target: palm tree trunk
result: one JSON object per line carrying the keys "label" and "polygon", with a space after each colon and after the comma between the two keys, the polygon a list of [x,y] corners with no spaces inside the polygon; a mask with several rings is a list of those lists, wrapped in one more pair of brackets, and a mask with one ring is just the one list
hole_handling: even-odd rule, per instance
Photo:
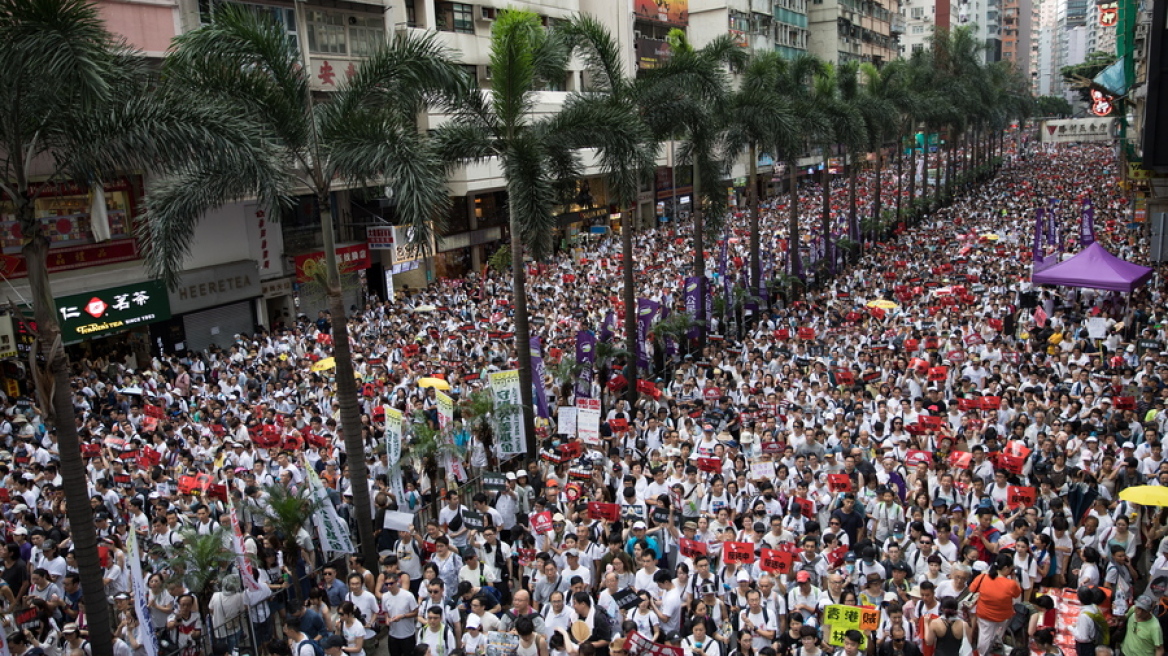
{"label": "palm tree trunk", "polygon": [[95,656],[113,656],[109,608],[97,544],[97,537],[88,492],[89,487],[86,466],[81,455],[71,391],[70,362],[62,344],[47,266],[49,241],[40,231],[39,221],[34,217],[34,208],[26,193],[21,193],[16,202],[17,215],[23,234],[31,237],[21,250],[26,262],[37,327],[37,347],[45,362],[46,371],[37,376],[36,382],[39,402],[44,412],[52,412],[51,421],[57,432],[68,520],[75,558],[78,567],[89,626],[89,639]]}
{"label": "palm tree trunk", "polygon": [[[874,182],[873,219],[872,226],[879,225],[882,209],[882,178],[883,158],[882,145],[876,149],[876,156]],[[875,241],[875,236],[873,233],[871,241]]]}
{"label": "palm tree trunk", "polygon": [[[694,258],[694,275],[704,281],[706,274],[704,244],[704,228],[699,158],[695,152],[692,168],[692,195],[691,202],[694,234],[693,239],[695,249]],[[706,342],[708,325],[700,328],[697,348],[699,353],[704,352]],[[635,331],[627,337],[627,343],[631,345],[636,335]],[[636,313],[636,307],[626,308],[627,313]],[[708,290],[707,294],[712,294],[712,290]],[[712,318],[707,316],[707,321]]]}
{"label": "palm tree trunk", "polygon": [[823,250],[824,258],[830,269],[834,260],[830,242],[831,206],[830,208],[831,192],[829,165],[829,149],[825,145],[823,152],[822,193],[821,236],[823,240]]}
{"label": "palm tree trunk", "polygon": [[520,396],[523,415],[523,422],[528,452],[532,454],[537,453],[537,441],[534,428],[533,407],[533,385],[531,359],[530,334],[525,277],[524,248],[519,221],[513,203],[509,208],[511,249],[512,259],[511,263],[513,288],[512,293],[515,306],[515,345],[518,358],[520,385]]}
{"label": "palm tree trunk", "polygon": [[[347,318],[336,253],[333,221],[330,198],[326,193],[316,197],[320,214],[327,275],[326,291],[331,315],[337,398],[340,410],[347,465],[352,489],[362,558],[366,566],[370,567],[378,562],[378,554],[372,526],[372,507],[367,483],[370,479],[365,459],[365,450],[357,386],[352,361],[352,354],[347,324]],[[288,566],[296,573],[297,559],[289,562]],[[292,583],[299,588],[301,582],[298,578]]]}
{"label": "palm tree trunk", "polygon": [[920,196],[927,207],[929,199],[929,186],[928,177],[929,161],[928,126],[925,127],[922,149],[923,164],[921,178],[921,192]]}
{"label": "palm tree trunk", "polygon": [[[623,302],[625,306],[625,323],[626,343],[630,345],[637,335],[637,317],[635,295],[635,286],[633,266],[632,213],[630,209],[630,220],[622,223],[621,245],[622,245]],[[630,357],[626,365],[628,385],[627,397],[631,408],[634,408],[638,398],[638,392],[636,388],[636,381],[638,374],[638,364],[635,357]]]}
{"label": "palm tree trunk", "polygon": [[750,215],[749,223],[750,275],[751,294],[758,295],[761,287],[761,271],[759,221],[759,207],[760,201],[757,186],[757,153],[755,145],[751,144],[749,151],[749,159],[748,199]]}
{"label": "palm tree trunk", "polygon": [[916,187],[917,177],[916,172],[917,156],[915,138],[910,135],[910,159],[908,189],[908,207],[910,215],[915,214],[916,200]]}
{"label": "palm tree trunk", "polygon": [[[895,218],[898,223],[902,217],[903,184],[903,139],[898,136],[897,143],[897,174],[896,197],[896,213]],[[877,224],[877,229],[879,230],[882,222]]]}
{"label": "palm tree trunk", "polygon": [[858,168],[853,158],[853,154],[849,154],[847,163],[849,182],[849,238],[855,242],[857,249],[861,241],[861,237],[857,212],[857,182]]}
{"label": "palm tree trunk", "polygon": [[796,271],[802,271],[801,263],[799,219],[799,202],[797,178],[797,159],[793,157],[789,164],[789,191],[790,199],[788,233],[788,259],[790,266],[788,273],[793,276]]}

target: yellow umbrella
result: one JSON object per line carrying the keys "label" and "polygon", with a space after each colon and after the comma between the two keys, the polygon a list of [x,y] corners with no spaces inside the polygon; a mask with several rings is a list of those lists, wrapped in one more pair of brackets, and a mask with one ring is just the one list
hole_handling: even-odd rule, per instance
{"label": "yellow umbrella", "polygon": [[1119,496],[1123,500],[1143,506],[1149,506],[1168,507],[1168,487],[1153,485],[1144,485],[1126,488],[1122,491]]}
{"label": "yellow umbrella", "polygon": [[451,385],[444,379],[433,377],[426,377],[418,380],[418,386],[425,388],[433,388],[448,392],[451,388]]}
{"label": "yellow umbrella", "polygon": [[998,235],[991,233],[985,233],[980,236],[981,239],[991,241],[996,241],[1000,239]]}
{"label": "yellow umbrella", "polygon": [[877,299],[867,303],[866,306],[872,308],[877,308],[887,310],[892,310],[899,309],[899,305],[891,300],[883,299]]}
{"label": "yellow umbrella", "polygon": [[331,369],[335,367],[335,359],[332,357],[327,357],[320,360],[313,364],[311,368],[312,372],[319,372]]}

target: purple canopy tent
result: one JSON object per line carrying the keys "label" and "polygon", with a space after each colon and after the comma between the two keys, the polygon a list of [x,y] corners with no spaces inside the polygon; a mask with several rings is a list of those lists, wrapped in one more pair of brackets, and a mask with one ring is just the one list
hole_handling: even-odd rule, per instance
{"label": "purple canopy tent", "polygon": [[1113,255],[1096,241],[1085,248],[1070,259],[1035,272],[1031,275],[1033,284],[1096,289],[1128,293],[1145,284],[1152,278],[1154,271],[1149,268],[1125,261]]}

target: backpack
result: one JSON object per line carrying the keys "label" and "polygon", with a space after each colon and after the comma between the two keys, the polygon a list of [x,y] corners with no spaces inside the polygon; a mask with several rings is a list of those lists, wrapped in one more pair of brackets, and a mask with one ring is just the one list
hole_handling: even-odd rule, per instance
{"label": "backpack", "polygon": [[293,656],[301,656],[301,647],[307,643],[313,648],[315,656],[325,656],[325,653],[323,649],[316,640],[307,638],[297,643],[296,650]]}
{"label": "backpack", "polygon": [[1102,614],[1095,612],[1086,612],[1085,614],[1092,620],[1095,626],[1095,643],[1098,645],[1110,645],[1110,626]]}

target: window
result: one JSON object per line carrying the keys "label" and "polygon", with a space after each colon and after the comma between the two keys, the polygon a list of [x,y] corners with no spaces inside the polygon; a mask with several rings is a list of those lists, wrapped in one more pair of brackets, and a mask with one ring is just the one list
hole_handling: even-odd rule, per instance
{"label": "window", "polygon": [[[249,3],[232,3],[248,9],[260,16],[268,16],[283,28],[293,42],[298,42],[295,10],[291,8]],[[210,25],[215,9],[225,3],[221,0],[199,0],[200,21],[202,25]]]}
{"label": "window", "polygon": [[436,16],[439,30],[470,34],[474,34],[474,6],[469,4],[452,2],[439,2],[436,6]]}
{"label": "window", "polygon": [[338,12],[330,12],[315,10],[306,11],[309,52],[320,54],[334,54],[343,55],[347,54],[344,15]]}
{"label": "window", "polygon": [[351,46],[351,54],[363,56],[371,55],[386,41],[383,18],[379,17],[367,17],[349,16],[349,39]]}
{"label": "window", "polygon": [[912,33],[915,34],[922,34],[924,31],[924,27],[920,25],[916,25],[912,26]]}
{"label": "window", "polygon": [[406,21],[408,27],[418,27],[417,16],[414,0],[406,0],[405,4],[406,12]]}
{"label": "window", "polygon": [[915,20],[919,20],[923,18],[924,14],[924,7],[913,7],[911,10],[911,18]]}

